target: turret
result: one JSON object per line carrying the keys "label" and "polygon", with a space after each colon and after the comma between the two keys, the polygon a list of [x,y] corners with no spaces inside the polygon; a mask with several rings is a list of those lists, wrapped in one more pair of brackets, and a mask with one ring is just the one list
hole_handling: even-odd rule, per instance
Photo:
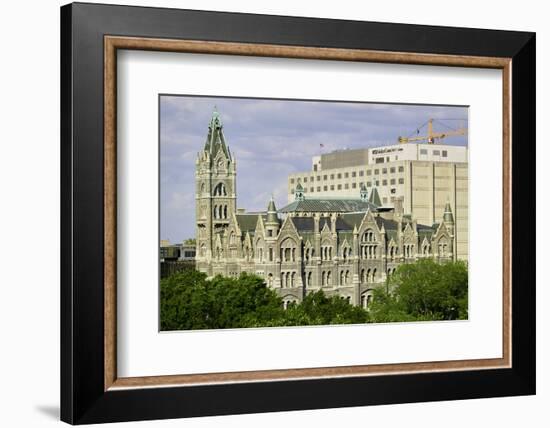
{"label": "turret", "polygon": [[450,202],[448,201],[446,202],[443,218],[443,220],[446,225],[448,224],[454,226],[454,219],[453,214],[451,208]]}
{"label": "turret", "polygon": [[365,183],[361,183],[360,194],[360,199],[365,202],[369,201],[368,200],[368,193],[367,189],[364,184]]}
{"label": "turret", "polygon": [[374,187],[371,192],[369,199],[369,203],[370,202],[377,207],[380,207],[382,204],[376,187]]}
{"label": "turret", "polygon": [[298,201],[303,201],[304,199],[304,191],[302,185],[299,183],[297,183],[297,185],[295,189],[295,200]]}
{"label": "turret", "polygon": [[455,228],[454,218],[452,213],[451,206],[449,201],[447,201],[445,207],[443,217],[443,222],[450,236],[452,242],[449,249],[454,260],[456,253]]}
{"label": "turret", "polygon": [[278,216],[277,211],[273,197],[271,198],[268,205],[267,212],[267,216],[265,224],[267,235],[271,237],[276,237],[278,234],[280,225]]}

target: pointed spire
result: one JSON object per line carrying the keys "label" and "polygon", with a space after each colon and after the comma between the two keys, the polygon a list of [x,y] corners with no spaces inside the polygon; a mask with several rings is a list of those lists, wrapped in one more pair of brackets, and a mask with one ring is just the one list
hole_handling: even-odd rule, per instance
{"label": "pointed spire", "polygon": [[446,223],[454,223],[454,219],[449,200],[447,200],[445,207],[443,218],[443,221]]}
{"label": "pointed spire", "polygon": [[368,193],[367,189],[364,184],[365,183],[361,183],[360,192],[360,199],[365,202],[368,201]]}
{"label": "pointed spire", "polygon": [[212,114],[208,127],[208,134],[204,150],[215,156],[220,149],[224,152],[228,159],[231,159],[231,155],[225,141],[223,130],[223,124],[219,113],[215,105]]}
{"label": "pointed spire", "polygon": [[278,223],[278,217],[276,208],[273,196],[272,195],[268,205],[267,212],[267,223]]}
{"label": "pointed spire", "polygon": [[376,187],[374,187],[371,192],[369,199],[369,202],[376,206],[376,207],[380,207],[382,204]]}

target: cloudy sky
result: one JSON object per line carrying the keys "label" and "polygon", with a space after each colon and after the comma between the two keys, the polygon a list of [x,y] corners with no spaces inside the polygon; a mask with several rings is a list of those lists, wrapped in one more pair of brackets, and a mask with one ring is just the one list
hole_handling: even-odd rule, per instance
{"label": "cloudy sky", "polygon": [[[398,136],[410,136],[430,118],[467,119],[468,111],[466,107],[306,101],[162,95],[160,99],[160,216],[161,238],[175,243],[194,236],[195,230],[194,172],[197,153],[204,145],[213,108],[217,107],[224,125],[224,133],[230,149],[237,162],[237,206],[252,211],[265,210],[272,193],[279,208],[287,203],[286,184],[289,173],[311,170],[311,157],[337,149],[369,147],[396,144]],[[435,131],[443,131],[458,127],[460,123],[453,120],[446,120],[434,126]],[[466,137],[448,137],[445,144],[467,145]],[[421,136],[427,132],[425,127],[420,130]]]}

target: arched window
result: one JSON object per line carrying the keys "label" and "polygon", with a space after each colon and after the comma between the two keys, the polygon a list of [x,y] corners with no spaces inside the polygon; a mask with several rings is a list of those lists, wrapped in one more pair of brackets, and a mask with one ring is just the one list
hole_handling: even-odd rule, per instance
{"label": "arched window", "polygon": [[312,272],[309,272],[307,275],[307,286],[311,286],[312,284]]}
{"label": "arched window", "polygon": [[341,271],[340,274],[340,285],[343,285],[344,283],[345,278],[344,277],[344,271]]}
{"label": "arched window", "polygon": [[365,242],[375,242],[376,240],[376,238],[373,230],[369,229],[365,231],[362,237],[362,241]]}
{"label": "arched window", "polygon": [[345,284],[348,284],[349,283],[349,279],[350,273],[348,269],[345,273]]}
{"label": "arched window", "polygon": [[216,196],[227,196],[225,185],[222,183],[218,183],[214,189],[214,191],[213,195]]}
{"label": "arched window", "polygon": [[328,271],[327,274],[327,285],[330,286],[331,284],[331,271]]}
{"label": "arched window", "polygon": [[372,272],[372,281],[370,282],[375,282],[376,277],[376,273],[377,269],[375,267]]}
{"label": "arched window", "polygon": [[361,270],[360,281],[361,283],[365,283],[366,282],[365,279],[365,269],[363,269]]}
{"label": "arched window", "polygon": [[439,239],[438,246],[438,256],[441,257],[446,257],[447,255],[447,242],[445,238],[443,237]]}
{"label": "arched window", "polygon": [[281,259],[282,261],[287,262],[295,261],[296,257],[296,244],[294,240],[290,238],[286,238],[281,244]]}
{"label": "arched window", "polygon": [[371,275],[371,271],[370,267],[367,271],[366,276],[366,281],[367,283],[370,282]]}
{"label": "arched window", "polygon": [[296,272],[292,272],[291,275],[291,281],[290,285],[291,287],[295,287],[296,283]]}
{"label": "arched window", "polygon": [[326,284],[326,271],[322,271],[322,286],[325,286]]}

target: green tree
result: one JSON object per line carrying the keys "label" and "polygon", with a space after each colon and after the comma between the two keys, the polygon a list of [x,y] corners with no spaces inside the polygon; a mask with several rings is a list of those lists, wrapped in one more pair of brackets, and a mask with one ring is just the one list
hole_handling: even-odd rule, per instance
{"label": "green tree", "polygon": [[352,305],[344,298],[339,296],[335,296],[327,297],[321,289],[317,291],[307,294],[301,304],[290,305],[285,314],[286,316],[287,325],[316,325],[347,324],[364,323],[368,321],[368,313],[360,307]]}
{"label": "green tree", "polygon": [[161,295],[160,300],[161,330],[217,329],[261,326],[265,324],[284,317],[284,311],[282,307],[282,301],[273,290],[266,287],[262,279],[253,275],[243,274],[238,278],[231,278],[219,276],[207,281],[205,274],[192,270],[186,270],[161,280]]}
{"label": "green tree", "polygon": [[183,243],[185,244],[183,245],[196,245],[196,239],[194,238],[187,238],[189,239],[185,239]]}
{"label": "green tree", "polygon": [[468,319],[468,273],[466,264],[460,261],[456,262],[438,263],[432,260],[421,260],[415,263],[401,265],[388,281],[387,287],[375,290],[370,312],[372,319],[376,322],[406,321],[421,320],[445,320]]}

